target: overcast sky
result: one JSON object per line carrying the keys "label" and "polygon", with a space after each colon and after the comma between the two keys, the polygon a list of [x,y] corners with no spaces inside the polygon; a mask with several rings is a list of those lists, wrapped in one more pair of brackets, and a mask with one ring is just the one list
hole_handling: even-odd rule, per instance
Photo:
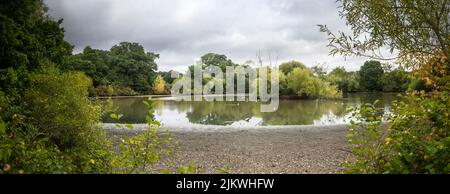
{"label": "overcast sky", "polygon": [[258,52],[266,62],[270,55],[273,64],[278,55],[278,63],[290,60],[298,60],[309,66],[324,64],[330,69],[337,66],[344,66],[349,70],[358,70],[365,58],[344,58],[339,56],[333,57],[328,55],[329,51],[325,34],[319,32],[317,24],[326,24],[334,31],[347,29],[345,23],[338,15],[338,4],[333,0],[126,0],[45,0],[50,9],[50,14],[54,19],[64,18],[63,26],[66,31],[66,39],[75,46],[75,52],[80,52],[88,45],[94,48],[107,50],[115,44],[124,41],[137,42],[143,45],[148,52],[160,53],[160,58],[157,62],[160,70],[171,70],[183,71],[190,65],[194,64],[203,54],[211,52],[224,54],[237,63],[242,63],[248,60],[256,61]]}

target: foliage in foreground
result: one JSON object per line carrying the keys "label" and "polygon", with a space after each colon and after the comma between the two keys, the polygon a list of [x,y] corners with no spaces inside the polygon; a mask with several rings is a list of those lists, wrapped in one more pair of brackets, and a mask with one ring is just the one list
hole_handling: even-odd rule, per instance
{"label": "foliage in foreground", "polygon": [[[92,80],[83,73],[62,71],[57,67],[70,62],[76,63],[80,69],[93,67],[88,59],[93,55],[97,57],[105,52],[85,48],[86,60],[78,55],[69,57],[73,46],[64,40],[64,31],[61,26],[62,20],[54,21],[46,13],[47,9],[42,0],[19,0],[17,1],[1,1],[0,6],[0,64],[0,153],[0,173],[112,173],[151,173],[156,171],[147,170],[148,166],[160,162],[163,150],[171,150],[171,141],[160,139],[154,121],[149,120],[149,130],[123,141],[116,153],[112,142],[100,125],[101,107],[88,99],[88,92],[92,87]],[[121,43],[108,51],[110,55],[107,61],[115,68],[109,69],[100,61],[96,70],[111,70],[108,78],[120,81],[139,91],[146,90],[151,76],[144,73],[156,70],[154,60],[158,55],[151,53],[145,53],[141,45],[130,43]],[[136,77],[122,77],[117,80],[115,72],[125,70]],[[103,75],[93,74],[94,82],[103,83]],[[193,166],[181,168],[182,173],[193,172]],[[136,74],[122,67],[134,64]],[[106,92],[115,92],[116,88],[106,88]],[[131,91],[125,88],[125,92]]]}
{"label": "foliage in foreground", "polygon": [[[193,162],[187,166],[174,166],[172,160],[176,146],[171,133],[158,131],[160,124],[152,118],[153,111],[151,102],[143,101],[149,108],[147,119],[147,126],[142,132],[136,132],[133,136],[124,138],[116,147],[98,123],[98,117],[101,113],[98,106],[87,100],[87,89],[89,85],[83,85],[82,80],[88,78],[82,74],[60,73],[55,69],[40,73],[33,73],[30,80],[37,79],[33,89],[28,90],[34,97],[31,102],[29,115],[13,115],[12,121],[0,120],[0,164],[1,168],[0,173],[94,173],[198,173],[199,169],[195,168]],[[53,115],[53,117],[38,117],[39,110],[42,114]],[[46,78],[58,79],[58,82],[49,82]],[[83,112],[84,116],[70,115]],[[119,119],[121,115],[111,114],[115,118]],[[0,99],[5,100],[8,96],[1,95]],[[132,125],[123,126],[132,129]]]}
{"label": "foliage in foreground", "polygon": [[430,99],[424,92],[420,93],[415,92],[406,96],[404,101],[394,102],[390,113],[386,118],[387,125],[382,124],[382,116],[383,110],[376,106],[377,102],[373,104],[364,104],[360,108],[352,109],[354,118],[351,122],[350,129],[351,133],[347,135],[350,144],[355,145],[352,149],[353,155],[344,164],[347,173],[450,173],[450,139],[449,135],[450,123],[450,99],[447,92],[441,93],[435,93]]}
{"label": "foliage in foreground", "polygon": [[0,163],[3,167],[3,173],[100,173],[108,171],[108,166],[101,165],[108,159],[108,155],[105,151],[109,146],[106,136],[98,124],[101,112],[99,107],[87,99],[87,90],[91,80],[81,73],[62,73],[56,68],[51,67],[30,73],[25,73],[19,77],[20,72],[10,69],[8,75],[3,74],[2,79],[17,80],[9,83],[13,86],[17,84],[22,86],[17,88],[13,87],[8,89],[7,93],[0,92],[0,118],[1,122],[0,137],[2,143],[0,147]]}
{"label": "foliage in foreground", "polygon": [[[449,159],[450,103],[448,96],[450,89],[450,49],[449,20],[450,12],[448,0],[419,1],[408,1],[388,0],[382,1],[360,0],[339,0],[341,16],[352,29],[352,33],[340,32],[336,34],[332,32],[325,25],[320,25],[320,30],[328,34],[330,53],[348,56],[364,56],[380,60],[394,60],[403,68],[412,70],[412,74],[418,81],[411,83],[411,91],[424,88],[433,92],[413,92],[400,102],[394,103],[386,120],[387,126],[381,126],[381,117],[377,114],[378,110],[371,105],[364,105],[354,110],[356,119],[351,126],[352,133],[348,136],[350,143],[354,145],[352,158],[346,162],[347,172],[354,173],[450,173]],[[388,48],[392,57],[388,58],[382,55],[379,51],[384,48]]]}

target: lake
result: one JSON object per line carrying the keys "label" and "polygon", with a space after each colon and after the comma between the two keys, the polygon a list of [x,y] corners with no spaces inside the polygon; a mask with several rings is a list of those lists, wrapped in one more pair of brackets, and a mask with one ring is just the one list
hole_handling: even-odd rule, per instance
{"label": "lake", "polygon": [[[248,127],[259,126],[300,125],[328,125],[345,124],[349,122],[348,116],[345,112],[347,108],[353,107],[365,102],[372,102],[378,98],[380,101],[380,106],[384,106],[385,110],[389,108],[392,101],[397,98],[395,93],[354,93],[344,95],[344,98],[339,100],[326,100],[322,99],[312,100],[280,100],[278,110],[274,112],[260,112],[260,102],[236,102],[218,101],[214,102],[200,101],[177,101],[170,97],[165,97],[153,98],[156,102],[154,118],[159,121],[164,125],[177,126],[203,126],[207,125],[232,126],[244,126]],[[128,97],[126,98],[118,98],[112,99],[114,108],[117,113],[124,114],[119,123],[145,123],[145,119],[147,108],[142,102],[148,97]],[[109,115],[105,115],[103,119],[104,123],[112,123],[117,121],[110,118]]]}

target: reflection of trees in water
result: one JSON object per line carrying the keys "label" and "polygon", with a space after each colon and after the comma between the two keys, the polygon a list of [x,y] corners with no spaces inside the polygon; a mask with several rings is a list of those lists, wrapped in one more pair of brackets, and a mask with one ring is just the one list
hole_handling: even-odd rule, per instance
{"label": "reflection of trees in water", "polygon": [[345,112],[345,108],[342,101],[321,100],[293,100],[289,101],[280,101],[279,109],[275,112],[269,113],[261,113],[265,125],[304,125],[313,124],[313,121],[321,118],[325,114],[331,113],[338,116],[342,116]]}
{"label": "reflection of trees in water", "polygon": [[200,124],[223,125],[228,125],[234,122],[242,120],[249,120],[253,115],[252,110],[255,103],[243,102],[230,102],[224,101],[222,102],[189,102],[192,104],[192,108],[186,115],[190,122]]}
{"label": "reflection of trees in water", "polygon": [[381,101],[375,106],[380,108],[376,115],[379,116],[383,116],[390,107],[393,100],[399,100],[398,93],[386,93],[372,92],[368,92],[366,93],[351,93],[344,96],[347,100],[348,107],[349,106],[358,106],[362,104],[369,103],[373,104],[372,103],[376,100],[377,100]]}
{"label": "reflection of trees in water", "polygon": [[[268,113],[260,113],[260,103],[256,102],[229,102],[225,101],[217,102],[210,102],[202,101],[198,102],[192,101],[155,101],[158,103],[155,107],[155,111],[157,115],[161,114],[168,111],[185,114],[189,122],[199,124],[224,125],[228,125],[238,121],[245,121],[255,117],[262,118],[263,125],[300,125],[313,124],[315,120],[319,120],[325,115],[334,115],[338,118],[342,118],[345,114],[345,110],[349,107],[353,107],[363,103],[372,102],[377,99],[381,99],[379,106],[389,107],[392,100],[396,99],[396,94],[390,93],[360,93],[356,94],[348,94],[341,100],[281,100],[277,111]],[[123,114],[121,121],[131,123],[144,123],[147,107],[141,102],[147,98],[125,98],[123,99],[114,99],[114,105],[117,109],[117,113]],[[117,122],[105,115],[104,122]],[[380,116],[384,113],[380,111]]]}
{"label": "reflection of trees in water", "polygon": [[350,103],[353,104],[368,103],[372,103],[376,100],[380,100],[380,106],[390,106],[391,102],[394,100],[398,99],[397,94],[398,93],[379,93],[373,92],[375,93],[366,92],[368,93],[352,93],[344,94],[344,100],[346,100]]}
{"label": "reflection of trees in water", "polygon": [[[121,99],[113,99],[113,108],[117,114],[123,114],[123,116],[120,120],[120,122],[125,123],[141,123],[145,122],[145,117],[148,109],[143,103],[143,101],[147,99],[145,98],[125,98]],[[111,119],[109,115],[104,115],[103,120],[103,121],[107,123],[110,122],[117,122],[117,120]]]}
{"label": "reflection of trees in water", "polygon": [[155,110],[157,113],[160,112],[162,112],[164,110],[168,110],[179,113],[184,113],[190,111],[192,107],[192,102],[186,101],[156,101],[159,102]]}
{"label": "reflection of trees in water", "polygon": [[244,102],[192,102],[192,110],[186,114],[190,122],[200,124],[227,125],[237,121],[248,120],[253,117],[262,117],[264,125],[292,125],[313,124],[313,121],[321,118],[325,114],[331,113],[338,116],[343,116],[345,109],[342,101],[316,100],[291,100],[287,101],[280,101],[279,109],[275,112],[265,113],[260,112],[260,103]]}
{"label": "reflection of trees in water", "polygon": [[[148,109],[143,103],[144,100],[147,100],[147,98],[122,98],[120,99],[113,99],[113,109],[115,109],[115,113],[119,114],[123,114],[123,116],[120,120],[120,122],[125,123],[145,123]],[[154,100],[157,104],[154,108],[156,114],[163,112],[165,110],[177,111],[179,113],[183,113],[188,112],[191,108],[193,102],[186,102],[166,101],[162,101]],[[111,119],[109,115],[103,115],[103,122],[117,122],[117,120]]]}

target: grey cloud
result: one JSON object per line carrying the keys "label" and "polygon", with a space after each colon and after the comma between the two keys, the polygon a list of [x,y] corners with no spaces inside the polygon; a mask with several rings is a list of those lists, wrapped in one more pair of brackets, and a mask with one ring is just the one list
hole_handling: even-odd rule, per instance
{"label": "grey cloud", "polygon": [[351,69],[357,69],[363,59],[351,59],[344,61],[342,57],[334,57],[328,56],[326,36],[318,31],[317,24],[326,24],[335,29],[346,29],[345,24],[338,16],[337,3],[333,0],[195,0],[127,0],[45,0],[50,9],[50,15],[55,18],[64,18],[63,26],[66,30],[67,40],[76,46],[77,53],[89,45],[95,48],[108,49],[113,45],[123,41],[139,42],[149,51],[160,53],[159,65],[162,70],[175,69],[181,71],[194,62],[204,53],[213,52],[224,54],[236,62],[243,62],[250,59],[255,61],[255,55],[260,51],[262,55],[274,54],[278,55],[280,61],[295,59],[303,62],[310,66],[320,63],[325,63],[334,66],[346,65]]}

